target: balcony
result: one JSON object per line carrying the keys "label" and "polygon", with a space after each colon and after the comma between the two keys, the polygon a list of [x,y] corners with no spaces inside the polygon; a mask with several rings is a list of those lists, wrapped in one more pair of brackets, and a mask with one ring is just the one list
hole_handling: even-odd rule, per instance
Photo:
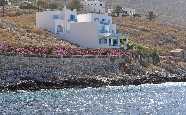
{"label": "balcony", "polygon": [[100,30],[100,33],[110,33],[110,31],[105,29],[104,30]]}
{"label": "balcony", "polygon": [[100,24],[106,25],[110,25],[110,20],[108,21],[100,21]]}
{"label": "balcony", "polygon": [[103,29],[98,32],[103,33],[107,33],[114,34],[118,34],[116,33],[111,29]]}
{"label": "balcony", "polygon": [[70,15],[70,19],[67,20],[70,22],[77,22],[77,17],[74,15]]}
{"label": "balcony", "polygon": [[67,21],[72,22],[77,22],[77,19],[70,19]]}
{"label": "balcony", "polygon": [[117,37],[113,37],[112,35],[110,36],[106,36],[108,37],[102,36],[100,36],[99,39],[99,44],[101,47],[114,48],[119,48],[120,46],[120,41]]}

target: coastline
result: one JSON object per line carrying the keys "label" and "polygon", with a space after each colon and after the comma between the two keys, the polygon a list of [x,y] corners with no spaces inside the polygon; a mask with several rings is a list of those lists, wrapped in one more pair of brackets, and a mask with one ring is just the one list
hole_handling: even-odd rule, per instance
{"label": "coastline", "polygon": [[168,82],[186,82],[186,76],[164,76],[159,74],[161,73],[153,73],[149,74],[140,76],[128,75],[114,75],[102,77],[100,76],[96,76],[92,77],[87,75],[88,76],[83,77],[79,77],[60,79],[62,80],[56,79],[57,80],[43,82],[35,80],[30,79],[26,80],[22,80],[18,82],[20,83],[10,85],[0,86],[0,90],[3,91],[9,90],[8,91],[27,90],[32,91],[44,89],[55,89],[74,88],[85,88],[90,87],[95,88],[99,87],[112,86],[121,86],[134,85],[136,86],[144,84],[160,84]]}
{"label": "coastline", "polygon": [[[145,67],[140,64],[140,58],[133,58],[138,56],[131,57],[131,56],[127,57],[123,56],[124,57],[94,56],[84,56],[50,57],[32,57],[26,56],[28,57],[17,55],[0,55],[0,65],[1,65],[0,69],[1,73],[0,74],[0,91],[7,91],[28,90],[32,91],[44,89],[53,89],[76,88],[98,87],[113,86],[125,86],[130,85],[153,84],[159,84],[169,82],[186,82],[186,71],[180,72],[179,68],[175,68],[171,67],[176,71],[172,72],[162,68],[154,69],[149,66],[150,70],[145,69]],[[147,59],[149,61],[145,63],[154,62]]]}

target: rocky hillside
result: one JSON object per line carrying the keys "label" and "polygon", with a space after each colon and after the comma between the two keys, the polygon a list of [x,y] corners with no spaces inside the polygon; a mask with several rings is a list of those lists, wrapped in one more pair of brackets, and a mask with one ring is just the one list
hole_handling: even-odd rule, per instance
{"label": "rocky hillside", "polygon": [[169,23],[173,24],[186,25],[186,20],[185,22],[186,16],[186,10],[185,5],[186,7],[186,1],[184,0],[112,0],[113,2],[113,6],[120,5],[124,7],[135,8],[138,13],[142,13],[142,14],[147,12],[147,11],[151,10],[155,11],[158,15],[158,18],[164,23]]}
{"label": "rocky hillside", "polygon": [[45,31],[37,30],[35,27],[35,16],[33,15],[21,15],[23,16],[11,17],[6,17],[0,18],[0,41],[1,43],[5,43],[14,46],[27,46],[46,47],[50,47],[57,46],[74,48],[77,47],[77,46],[64,40],[58,40],[56,36],[52,35],[52,34]]}
{"label": "rocky hillside", "polygon": [[150,21],[143,18],[138,18],[126,17],[120,18],[122,17],[117,17],[115,18],[114,19],[114,23],[116,23],[121,26],[118,27],[118,29],[122,32],[126,32],[130,33],[130,40],[135,43],[141,44],[148,47],[158,49],[159,52],[164,54],[168,52],[171,50],[178,48],[186,49],[186,29],[184,28],[162,24],[158,21]]}
{"label": "rocky hillside", "polygon": [[[118,29],[122,32],[129,32],[130,34],[130,40],[136,43],[138,43],[144,45],[148,47],[152,47],[157,49],[162,53],[166,53],[171,50],[177,48],[181,48],[186,49],[186,29],[178,27],[162,24],[158,21],[150,21],[142,18],[138,18],[124,17],[123,18],[119,17],[120,18],[114,18],[114,22],[118,25],[120,25]],[[45,31],[37,30],[35,27],[35,15],[31,14],[32,15],[24,15],[13,17],[8,17],[0,18],[0,42],[4,42],[10,44],[10,45],[25,46],[39,46],[43,47],[54,46],[59,46],[57,45],[68,47],[76,47],[76,45],[74,45],[68,42],[63,40],[61,41],[57,40],[55,36]]]}

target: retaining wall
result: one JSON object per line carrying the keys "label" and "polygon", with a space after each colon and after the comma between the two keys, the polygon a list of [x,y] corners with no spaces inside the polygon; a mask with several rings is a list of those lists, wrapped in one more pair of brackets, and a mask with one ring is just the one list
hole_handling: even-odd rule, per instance
{"label": "retaining wall", "polygon": [[34,57],[14,56],[12,56],[0,55],[0,82],[1,84],[12,83],[16,83],[20,81],[21,80],[31,80],[29,79],[42,81],[49,80],[58,79],[64,79],[70,77],[74,77],[86,75],[103,75],[112,73],[116,74],[120,72],[120,64],[122,63],[126,63],[128,59],[127,57],[80,57],[60,58],[52,58]]}

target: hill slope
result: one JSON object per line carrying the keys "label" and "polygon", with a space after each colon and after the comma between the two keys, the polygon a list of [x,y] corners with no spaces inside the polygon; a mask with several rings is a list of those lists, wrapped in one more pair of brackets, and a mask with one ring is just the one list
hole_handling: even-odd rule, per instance
{"label": "hill slope", "polygon": [[156,12],[159,16],[159,18],[162,22],[167,23],[177,24],[182,25],[186,25],[186,20],[185,22],[186,16],[186,1],[184,0],[112,0],[113,2],[113,6],[120,5],[125,7],[134,8],[135,8],[137,12],[142,13],[146,12],[150,10],[152,10]]}
{"label": "hill slope", "polygon": [[181,48],[186,49],[186,29],[184,28],[162,24],[160,22],[156,21],[151,21],[141,18],[123,17],[124,18],[118,17],[113,19],[115,24],[116,22],[119,26],[120,25],[118,29],[122,32],[129,32],[130,34],[130,40],[134,42],[134,43],[138,43],[148,47],[159,49],[160,53],[166,53],[171,50],[177,48]]}
{"label": "hill slope", "polygon": [[16,46],[27,46],[46,47],[50,47],[59,46],[70,47],[72,48],[77,46],[64,40],[57,40],[57,37],[48,32],[39,30],[38,31],[35,27],[35,15],[21,15],[23,16],[10,17],[6,17],[0,18],[0,42],[1,42]]}

